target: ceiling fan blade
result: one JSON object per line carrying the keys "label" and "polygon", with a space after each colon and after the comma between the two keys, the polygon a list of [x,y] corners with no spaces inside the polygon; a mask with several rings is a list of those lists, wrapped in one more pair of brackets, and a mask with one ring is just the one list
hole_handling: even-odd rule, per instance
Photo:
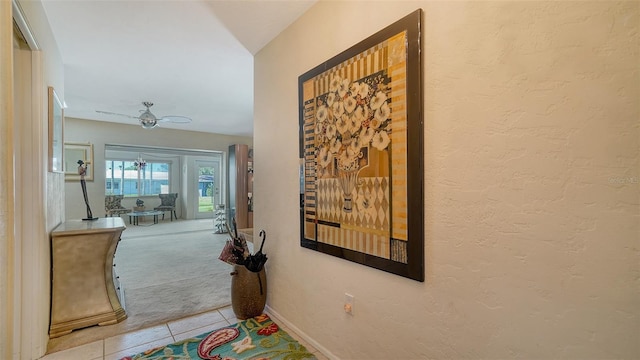
{"label": "ceiling fan blade", "polygon": [[163,116],[162,118],[158,119],[159,122],[163,122],[180,123],[189,123],[193,120],[192,119],[184,116],[179,116],[172,115],[168,116]]}
{"label": "ceiling fan blade", "polygon": [[109,115],[113,115],[122,116],[134,119],[139,119],[139,117],[137,117],[125,114],[111,112],[96,110],[97,113],[100,113]]}

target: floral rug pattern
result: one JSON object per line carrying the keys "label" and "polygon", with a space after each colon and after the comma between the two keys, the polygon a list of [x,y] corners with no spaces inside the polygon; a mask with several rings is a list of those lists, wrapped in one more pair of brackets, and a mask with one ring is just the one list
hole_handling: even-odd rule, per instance
{"label": "floral rug pattern", "polygon": [[240,360],[244,359],[261,360],[273,360],[277,359],[288,360],[317,359],[314,355],[308,352],[306,348],[284,331],[265,314],[248,319],[226,327],[188,339],[161,347],[151,349],[139,354],[122,358],[122,360],[190,360],[194,359],[217,360]]}

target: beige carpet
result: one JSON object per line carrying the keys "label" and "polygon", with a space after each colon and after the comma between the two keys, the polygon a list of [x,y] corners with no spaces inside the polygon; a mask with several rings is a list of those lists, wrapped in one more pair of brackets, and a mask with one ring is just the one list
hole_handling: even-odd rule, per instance
{"label": "beige carpet", "polygon": [[96,326],[79,330],[49,341],[47,353],[55,352],[135,330],[159,324],[226,306],[230,304],[231,266],[217,259],[228,235],[224,234],[213,234],[212,220],[201,221],[161,222],[160,224],[148,227],[128,225],[117,248],[115,261],[117,273],[125,290],[125,305],[128,318],[121,323],[107,326]]}

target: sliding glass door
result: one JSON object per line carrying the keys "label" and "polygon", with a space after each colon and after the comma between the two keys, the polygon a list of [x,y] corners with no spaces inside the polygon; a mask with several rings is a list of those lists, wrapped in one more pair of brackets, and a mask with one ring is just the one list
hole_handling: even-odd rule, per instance
{"label": "sliding glass door", "polygon": [[216,206],[221,203],[221,169],[221,161],[217,159],[212,161],[197,160],[196,162],[198,175],[196,179],[197,185],[195,188],[197,192],[196,211],[196,218],[213,218],[214,211]]}

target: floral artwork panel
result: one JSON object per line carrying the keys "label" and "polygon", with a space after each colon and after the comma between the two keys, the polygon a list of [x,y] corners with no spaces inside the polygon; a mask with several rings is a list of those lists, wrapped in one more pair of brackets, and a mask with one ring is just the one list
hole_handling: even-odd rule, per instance
{"label": "floral artwork panel", "polygon": [[[422,175],[422,137],[409,134],[422,133],[420,37],[421,9],[413,13],[299,77],[301,185],[301,246],[323,252],[421,281],[424,277]],[[409,167],[418,171],[418,177],[409,177]]]}

